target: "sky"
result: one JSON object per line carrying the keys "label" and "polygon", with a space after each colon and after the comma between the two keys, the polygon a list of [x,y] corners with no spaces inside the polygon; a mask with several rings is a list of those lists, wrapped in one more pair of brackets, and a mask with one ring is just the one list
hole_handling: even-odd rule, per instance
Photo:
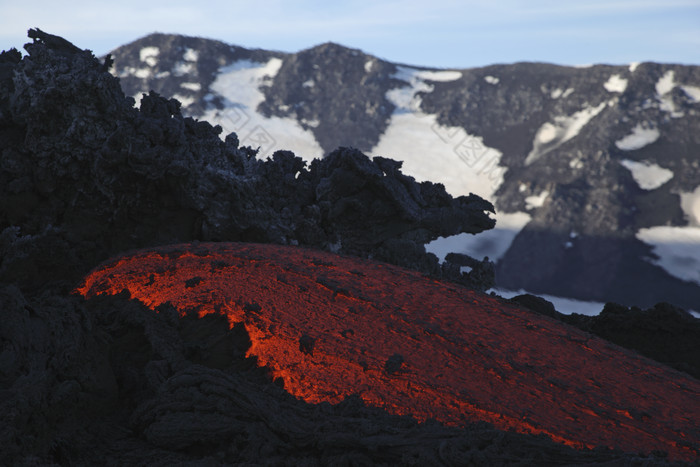
{"label": "sky", "polygon": [[79,0],[68,2],[33,0],[28,2],[0,0],[0,51],[28,43],[27,29],[37,27],[49,33],[59,35],[99,56],[152,32],[175,33],[215,39],[237,46],[295,52],[329,41],[356,48],[392,62],[438,68],[465,68],[523,61],[538,61],[564,65],[615,64],[649,61],[700,65],[700,0],[594,0],[590,1],[510,0],[473,1],[469,0],[422,0],[380,1],[356,0],[337,2],[322,0],[289,1],[277,0],[238,1],[174,0],[124,0],[108,2]]}

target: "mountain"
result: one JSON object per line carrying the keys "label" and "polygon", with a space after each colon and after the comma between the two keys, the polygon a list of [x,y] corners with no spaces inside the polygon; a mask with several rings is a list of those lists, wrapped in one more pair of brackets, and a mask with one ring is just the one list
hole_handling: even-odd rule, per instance
{"label": "mountain", "polygon": [[700,67],[653,63],[567,67],[541,63],[522,63],[453,70],[438,70],[392,63],[331,42],[295,53],[245,49],[213,40],[155,33],[114,50],[112,73],[120,78],[125,93],[139,100],[141,93],[152,90],[181,101],[183,113],[221,126],[224,134],[235,132],[241,144],[260,149],[258,156],[264,158],[278,149],[290,150],[308,162],[343,146],[402,161],[403,174],[443,184],[452,196],[476,193],[496,206],[496,228],[481,234],[439,239],[426,247],[442,259],[450,251],[495,261],[497,289],[528,292],[599,302],[612,302],[645,307],[664,301],[697,310],[700,294]]}

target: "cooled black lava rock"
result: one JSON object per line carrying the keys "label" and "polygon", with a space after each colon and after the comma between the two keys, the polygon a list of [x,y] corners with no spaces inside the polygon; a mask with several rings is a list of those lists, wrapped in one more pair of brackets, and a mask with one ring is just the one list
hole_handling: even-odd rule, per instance
{"label": "cooled black lava rock", "polygon": [[597,316],[569,315],[561,315],[562,320],[656,360],[700,379],[700,320],[681,309],[668,303],[660,303],[648,309],[630,308],[613,303],[607,303],[601,313]]}
{"label": "cooled black lava rock", "polygon": [[589,316],[574,313],[569,315],[558,312],[552,303],[543,298],[529,294],[514,296],[510,300],[524,307],[541,314],[560,320],[665,364],[700,379],[700,320],[684,310],[667,303],[659,303],[649,309],[643,310],[637,307],[630,308],[610,302],[606,304],[599,315]]}

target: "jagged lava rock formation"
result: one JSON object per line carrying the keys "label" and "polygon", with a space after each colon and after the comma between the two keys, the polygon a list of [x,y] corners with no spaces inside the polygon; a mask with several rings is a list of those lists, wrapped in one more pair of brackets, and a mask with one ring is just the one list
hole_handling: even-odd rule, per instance
{"label": "jagged lava rock formation", "polygon": [[[433,255],[426,254],[423,244],[437,237],[462,232],[478,233],[493,226],[492,204],[476,196],[450,197],[442,186],[428,182],[418,183],[400,172],[400,163],[387,159],[371,160],[357,150],[340,148],[330,157],[307,164],[289,151],[279,151],[263,162],[251,148],[239,147],[236,134],[228,135],[225,142],[218,138],[222,128],[181,116],[178,102],[150,94],[137,110],[121,91],[118,80],[110,76],[89,52],[47,48],[43,42],[27,45],[30,55],[21,60],[19,54],[8,52],[4,56],[6,72],[3,115],[3,169],[1,173],[0,224],[6,242],[21,242],[24,237],[53,250],[52,255],[82,256],[57,260],[56,268],[96,262],[128,248],[194,240],[234,240],[299,244],[332,249],[413,267],[438,275],[462,277],[458,269],[440,267]],[[36,268],[19,277],[16,269],[10,279],[39,282],[44,274],[54,275],[55,270]],[[12,264],[12,256],[5,258],[0,275]],[[80,271],[66,271],[67,277],[78,281]],[[67,245],[80,245],[79,254]]]}
{"label": "jagged lava rock formation", "polygon": [[[612,66],[568,67],[539,63],[523,63],[454,70],[435,70],[396,64],[331,42],[295,53],[251,50],[214,41],[175,35],[153,34],[116,49],[113,73],[119,77],[127,95],[137,96],[152,89],[182,101],[184,114],[203,117],[239,134],[243,143],[269,151],[282,146],[308,159],[327,155],[339,146],[353,146],[368,154],[403,160],[403,172],[419,179],[444,183],[451,195],[475,193],[494,203],[498,216],[496,229],[482,237],[463,236],[448,247],[481,260],[485,256],[496,262],[497,287],[600,302],[614,301],[630,306],[650,307],[661,300],[694,310],[700,302],[700,230],[700,165],[700,67],[652,63]],[[435,244],[432,252],[449,248]]]}

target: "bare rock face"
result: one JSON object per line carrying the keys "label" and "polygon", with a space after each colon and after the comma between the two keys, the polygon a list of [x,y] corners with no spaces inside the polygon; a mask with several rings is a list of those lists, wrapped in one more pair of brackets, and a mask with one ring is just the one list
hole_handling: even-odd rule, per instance
{"label": "bare rock face", "polygon": [[[334,43],[326,43],[285,57],[276,78],[265,91],[265,101],[260,105],[263,115],[298,118],[303,127],[311,130],[325,153],[329,153],[339,145],[356,147],[368,152],[377,144],[380,136],[387,127],[395,106],[386,97],[386,85],[397,80],[387,77],[394,72],[394,64],[376,59],[356,49],[350,49]],[[329,104],[334,102],[339,105],[314,105],[320,103]],[[310,126],[309,122],[319,122]]]}

